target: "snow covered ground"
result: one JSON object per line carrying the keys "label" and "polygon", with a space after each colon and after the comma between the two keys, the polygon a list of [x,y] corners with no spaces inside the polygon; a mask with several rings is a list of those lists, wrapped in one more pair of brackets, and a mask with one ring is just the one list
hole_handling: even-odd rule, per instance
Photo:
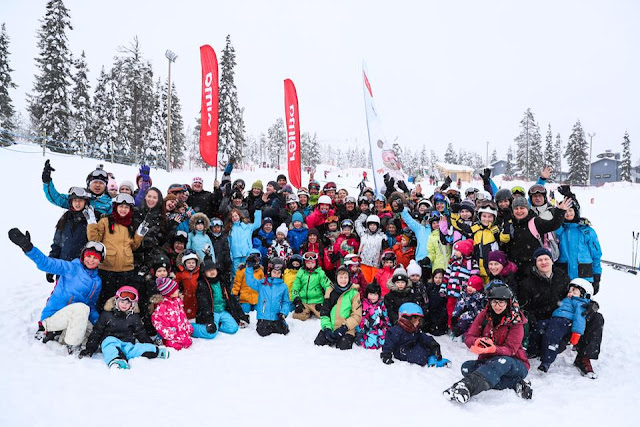
{"label": "snow covered ground", "polygon": [[[460,363],[475,357],[461,343],[438,337],[444,355],[453,361],[453,369],[428,369],[397,362],[389,367],[381,363],[378,352],[358,348],[347,352],[313,346],[313,340],[319,329],[319,321],[290,321],[290,335],[261,338],[255,333],[255,316],[249,329],[239,331],[235,336],[221,335],[212,341],[196,340],[191,350],[173,352],[168,360],[133,359],[131,371],[109,371],[99,355],[87,360],[65,356],[66,350],[56,343],[43,344],[32,339],[40,312],[51,288],[40,271],[5,237],[12,226],[30,231],[35,245],[48,252],[55,224],[63,211],[45,201],[40,176],[44,159],[37,147],[20,146],[0,150],[0,177],[5,189],[4,209],[0,210],[0,248],[4,288],[0,324],[0,426],[117,425],[242,425],[251,424],[287,426],[365,423],[376,425],[451,425],[457,421],[477,423],[531,425],[636,425],[635,416],[640,384],[637,364],[640,347],[640,329],[636,327],[638,310],[628,302],[636,301],[640,278],[604,267],[602,289],[597,298],[606,321],[601,358],[593,364],[600,377],[596,381],[583,378],[571,364],[574,356],[569,350],[560,356],[547,375],[540,374],[535,360],[529,377],[534,385],[534,400],[525,402],[509,391],[483,393],[464,407],[444,401],[440,393],[460,377]],[[585,215],[593,222],[601,241],[605,258],[630,263],[630,230],[639,231],[640,186],[618,185],[577,190]],[[55,186],[63,191],[73,185],[81,185],[98,161],[50,154]],[[164,190],[173,182],[189,182],[194,175],[203,175],[206,189],[212,185],[213,173],[151,171],[154,184]],[[332,171],[328,178],[352,191],[361,178],[361,170]],[[275,169],[233,173],[233,178],[243,177],[249,186],[258,177],[265,183],[277,175]],[[136,168],[106,163],[104,168],[114,173],[118,181],[135,179]],[[321,167],[317,177],[323,183]]]}

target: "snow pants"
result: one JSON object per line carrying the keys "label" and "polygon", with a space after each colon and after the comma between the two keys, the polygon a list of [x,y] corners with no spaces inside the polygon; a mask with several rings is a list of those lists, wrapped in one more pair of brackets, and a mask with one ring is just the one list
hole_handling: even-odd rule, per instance
{"label": "snow pants", "polygon": [[480,361],[480,360],[467,361],[463,363],[461,369],[463,376],[467,377],[474,372],[480,375],[488,382],[492,389],[499,390],[510,388],[513,389],[518,382],[527,376],[528,371],[524,363],[516,358],[505,356],[495,356],[490,359]]}
{"label": "snow pants", "polygon": [[65,331],[64,338],[65,344],[72,346],[80,345],[85,338],[85,334],[89,321],[90,307],[83,303],[73,303],[59,310],[51,316],[41,321],[43,326],[47,332]]}
{"label": "snow pants", "polygon": [[425,346],[417,344],[410,348],[399,347],[401,348],[393,351],[393,355],[396,359],[421,366],[425,366],[430,356],[435,354],[431,349]]}
{"label": "snow pants", "polygon": [[538,321],[535,328],[529,336],[529,346],[538,349],[541,356],[541,362],[548,366],[554,362],[557,356],[561,343],[563,350],[566,345],[571,329],[572,322],[568,319],[559,317],[553,317],[549,319]]}
{"label": "snow pants", "polygon": [[452,329],[452,315],[456,305],[458,298],[456,297],[448,296],[447,299],[447,304],[446,309],[447,307],[448,325],[449,329]]}
{"label": "snow pants", "polygon": [[211,339],[215,338],[219,332],[230,334],[235,334],[239,328],[237,323],[228,311],[223,311],[219,313],[214,313],[214,323],[217,329],[216,332],[212,333],[206,332],[206,324],[191,323],[194,329],[192,335],[194,338]]}
{"label": "snow pants", "polygon": [[139,343],[133,344],[128,342],[124,342],[112,336],[109,336],[102,341],[101,346],[104,360],[107,365],[114,359],[121,358],[128,360],[137,357],[143,356],[149,358],[153,358],[157,357],[158,351],[158,347],[152,344],[144,343]]}
{"label": "snow pants", "polygon": [[309,319],[313,314],[318,318],[322,317],[321,316],[319,311],[316,307],[317,304],[303,304],[304,308],[302,312],[300,313],[293,312],[291,316],[295,319],[304,321]]}

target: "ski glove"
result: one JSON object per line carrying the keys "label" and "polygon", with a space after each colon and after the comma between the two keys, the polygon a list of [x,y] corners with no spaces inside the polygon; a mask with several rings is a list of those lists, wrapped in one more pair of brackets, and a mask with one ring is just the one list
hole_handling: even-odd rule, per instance
{"label": "ski glove", "polygon": [[325,336],[326,341],[332,344],[336,343],[337,342],[337,338],[335,338],[334,333],[335,332],[330,329],[324,329],[323,332]]}
{"label": "ski glove", "polygon": [[410,190],[409,189],[404,181],[405,180],[401,180],[397,182],[397,187],[407,194],[410,194]]}
{"label": "ski glove", "polygon": [[484,184],[487,185],[490,183],[491,169],[489,168],[485,168],[483,172],[483,173],[479,174],[482,179]]}
{"label": "ski glove", "polygon": [[216,323],[206,324],[206,329],[207,333],[212,334],[214,334],[217,330],[217,328],[215,324]]}
{"label": "ski glove", "polygon": [[47,183],[51,182],[51,172],[56,170],[50,166],[50,161],[46,160],[44,168],[42,174],[42,181],[43,183]]}
{"label": "ski glove", "polygon": [[594,295],[596,295],[599,291],[600,282],[601,278],[601,274],[594,274],[593,277],[593,281]]}
{"label": "ski glove", "polygon": [[46,278],[47,282],[52,283],[56,282],[55,281],[54,274],[48,273],[46,273]]}
{"label": "ski glove", "polygon": [[88,224],[96,224],[97,222],[94,209],[93,206],[87,205],[83,211],[82,210],[83,215],[87,221]]}
{"label": "ski glove", "polygon": [[202,252],[206,255],[210,255],[211,253],[211,246],[209,244],[205,244],[202,250]]}
{"label": "ski glove", "polygon": [[224,175],[230,175],[232,172],[233,168],[233,164],[230,158],[229,161],[226,165],[224,171]]}
{"label": "ski glove", "polygon": [[346,325],[342,325],[342,326],[332,332],[331,333],[333,338],[332,342],[336,342],[343,338],[346,333],[347,333],[348,329]]}
{"label": "ski glove", "polygon": [[574,346],[576,346],[580,340],[581,334],[575,333],[576,332],[572,333],[570,340],[570,344]]}
{"label": "ski glove", "polygon": [[81,359],[84,357],[87,357],[91,358],[93,354],[93,352],[85,348],[86,349],[81,350],[78,355],[78,358]]}
{"label": "ski glove", "polygon": [[30,234],[28,230],[24,235],[18,228],[12,228],[8,233],[9,238],[12,242],[18,246],[26,253],[33,249],[33,244],[31,243]]}
{"label": "ski glove", "polygon": [[146,221],[142,221],[136,231],[137,234],[143,237],[149,232],[149,226],[148,228],[149,223]]}
{"label": "ski glove", "polygon": [[443,191],[447,189],[450,185],[452,182],[452,180],[450,176],[447,176],[444,181],[444,182],[440,188],[441,191]]}
{"label": "ski glove", "polygon": [[150,166],[146,165],[141,165],[139,171],[140,175],[143,180],[143,181],[148,182],[150,181]]}
{"label": "ski glove", "polygon": [[304,306],[300,298],[301,297],[296,297],[293,301],[293,302],[295,309],[294,308],[295,313],[302,313],[304,310]]}
{"label": "ski glove", "polygon": [[395,363],[391,354],[383,353],[382,352],[380,356],[383,363],[389,365]]}
{"label": "ski glove", "polygon": [[448,359],[442,358],[439,361],[438,358],[434,355],[430,356],[429,357],[427,363],[428,368],[429,367],[439,367],[437,368],[446,367],[450,367],[451,363]]}

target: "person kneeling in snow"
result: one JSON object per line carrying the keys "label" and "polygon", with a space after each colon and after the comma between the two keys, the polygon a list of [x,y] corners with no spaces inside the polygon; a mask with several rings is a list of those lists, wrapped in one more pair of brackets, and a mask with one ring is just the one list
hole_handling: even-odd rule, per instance
{"label": "person kneeling in snow", "polygon": [[89,320],[94,325],[99,317],[96,306],[102,286],[102,282],[98,274],[98,266],[104,259],[106,255],[106,249],[102,243],[90,241],[84,247],[81,252],[80,257],[72,261],[66,261],[47,257],[31,243],[30,235],[28,231],[24,234],[16,227],[9,231],[9,239],[23,250],[30,259],[35,262],[38,269],[45,272],[60,276],[42,312],[38,330],[35,337],[45,343],[64,332],[64,336],[60,341],[65,343],[70,354],[78,351],[84,339]]}
{"label": "person kneeling in snow", "polygon": [[398,313],[399,319],[397,324],[388,330],[380,357],[383,362],[388,365],[394,363],[393,358],[422,366],[437,367],[449,367],[451,362],[447,359],[443,358],[441,352],[440,347],[433,337],[420,331],[420,325],[424,316],[422,308],[417,303],[407,302],[401,306]]}
{"label": "person kneeling in snow", "polygon": [[328,345],[333,346],[342,350],[347,350],[352,348],[355,338],[355,328],[360,324],[362,316],[362,305],[357,285],[351,283],[349,271],[345,266],[340,266],[336,272],[336,283],[327,288],[322,306],[320,310],[321,318],[321,330],[313,343],[320,346]]}
{"label": "person kneeling in snow", "polygon": [[461,369],[464,377],[442,393],[450,400],[465,403],[473,396],[490,389],[502,390],[508,388],[514,389],[519,396],[525,399],[532,399],[532,390],[530,382],[524,379],[528,374],[529,362],[522,344],[524,333],[524,325],[527,321],[521,312],[510,288],[500,280],[494,280],[488,284],[488,296],[489,304],[476,318],[465,336],[465,344],[478,356],[477,360],[464,362]]}
{"label": "person kneeling in snow", "polygon": [[154,295],[151,299],[151,303],[155,306],[151,316],[153,325],[162,338],[164,345],[179,350],[190,347],[192,343],[191,335],[194,331],[193,326],[188,320],[177,282],[169,278],[157,278],[156,283],[157,289],[160,295]]}
{"label": "person kneeling in snow", "polygon": [[291,310],[291,305],[289,297],[289,290],[282,277],[285,264],[284,258],[275,257],[269,260],[268,267],[270,277],[259,281],[254,278],[252,266],[247,265],[246,269],[245,278],[249,286],[258,293],[257,316],[257,323],[256,330],[259,335],[263,337],[270,335],[274,333],[285,335],[289,334],[289,329],[285,319],[288,314]]}
{"label": "person kneeling in snow", "polygon": [[164,359],[169,358],[169,353],[166,347],[154,345],[146,332],[139,314],[138,301],[138,293],[136,289],[130,286],[123,286],[105,303],[104,308],[87,341],[86,348],[79,353],[79,358],[90,357],[95,353],[100,345],[104,360],[110,368],[129,369],[128,359],[141,356],[151,359],[158,357]]}

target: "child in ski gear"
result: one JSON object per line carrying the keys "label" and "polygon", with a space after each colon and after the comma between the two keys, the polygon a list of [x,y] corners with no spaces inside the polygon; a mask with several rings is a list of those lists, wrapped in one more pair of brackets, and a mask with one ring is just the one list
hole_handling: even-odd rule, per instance
{"label": "child in ski gear", "polygon": [[[194,251],[199,256],[201,263],[204,259],[205,255],[204,251],[207,247],[210,252],[214,245],[207,233],[210,226],[210,222],[206,215],[202,213],[197,213],[190,218],[189,223],[190,232],[188,236],[188,242],[186,248]],[[213,252],[212,256],[215,262],[215,252]]]}
{"label": "child in ski gear", "polygon": [[360,325],[362,317],[362,305],[357,287],[350,282],[350,274],[345,266],[341,266],[336,273],[336,283],[327,288],[321,310],[321,330],[313,343],[320,346],[327,345],[334,346],[341,350],[347,350],[352,348],[355,338],[355,328]]}
{"label": "child in ski gear", "polygon": [[430,367],[449,367],[451,363],[448,359],[443,358],[441,352],[440,347],[434,338],[420,331],[420,325],[424,316],[422,309],[416,303],[405,303],[400,308],[398,314],[398,323],[387,331],[385,340],[380,357],[383,362],[388,365],[394,363],[394,357],[401,361],[405,361],[422,366],[428,365]]}
{"label": "child in ski gear", "polygon": [[428,308],[427,313],[424,319],[425,320],[424,329],[432,335],[439,336],[447,333],[448,327],[447,298],[440,295],[440,288],[442,283],[445,271],[441,269],[434,270],[431,278],[426,285],[426,290],[428,298]]}
{"label": "child in ski gear", "polygon": [[392,277],[388,281],[387,286],[390,292],[384,297],[385,307],[387,308],[391,325],[395,325],[398,321],[399,317],[399,309],[405,302],[412,302],[416,303],[417,299],[413,293],[412,284],[404,268],[399,267],[394,270]]}
{"label": "child in ski gear", "polygon": [[289,290],[284,282],[282,278],[285,262],[282,258],[274,257],[269,261],[268,268],[270,277],[259,281],[253,277],[253,269],[250,265],[246,267],[246,279],[248,284],[254,291],[258,292],[257,321],[256,331],[262,337],[270,335],[274,333],[285,335],[289,334],[289,329],[285,319],[290,311],[290,307]]}
{"label": "child in ski gear", "polygon": [[300,247],[307,238],[308,229],[304,223],[304,219],[303,214],[298,211],[292,214],[291,228],[288,233],[287,238],[291,247],[292,253],[300,253]]}
{"label": "child in ski gear", "polygon": [[567,297],[562,300],[559,307],[554,312],[550,319],[539,321],[535,333],[530,336],[530,341],[537,340],[541,342],[539,347],[541,350],[541,363],[537,369],[546,372],[557,357],[558,349],[561,342],[565,340],[570,331],[571,333],[569,341],[571,345],[576,346],[585,330],[586,324],[585,310],[590,302],[590,298],[593,291],[593,285],[585,279],[577,278],[571,281]]}
{"label": "child in ski gear", "polygon": [[469,277],[479,273],[479,269],[476,261],[472,258],[473,244],[472,240],[460,240],[453,245],[453,254],[444,276],[440,291],[441,296],[447,296],[447,302],[448,324],[450,330],[452,325],[451,318],[455,305],[462,292],[465,291]]}
{"label": "child in ski gear", "polygon": [[254,249],[258,249],[262,258],[262,259],[266,259],[268,255],[268,251],[275,238],[275,232],[273,229],[273,221],[269,216],[263,219],[263,223],[261,227],[258,231],[253,233],[252,244]]}
{"label": "child in ski gear", "polygon": [[232,295],[228,283],[224,282],[224,277],[218,265],[210,258],[206,258],[202,265],[196,294],[197,300],[197,309],[196,322],[192,324],[194,331],[192,335],[197,338],[213,339],[220,332],[228,334],[235,334],[238,330],[239,323],[244,320],[248,320],[237,301]]}
{"label": "child in ski gear", "polygon": [[128,361],[132,358],[142,356],[150,359],[158,357],[168,359],[169,353],[166,347],[154,345],[145,330],[139,314],[138,303],[138,293],[136,289],[130,286],[123,286],[107,302],[87,341],[86,348],[79,353],[79,358],[92,356],[100,345],[104,360],[110,368],[129,369]]}
{"label": "child in ski gear", "polygon": [[185,249],[180,260],[180,264],[177,271],[175,279],[178,282],[183,293],[184,303],[183,301],[186,314],[189,319],[195,318],[197,310],[197,301],[196,297],[197,283],[200,272],[201,259],[194,250]]}
{"label": "child in ski gear", "polygon": [[382,265],[377,271],[375,275],[375,280],[381,287],[382,295],[383,299],[389,292],[388,284],[394,273],[396,266],[396,258],[395,253],[391,250],[386,250],[383,254],[381,258]]}
{"label": "child in ski gear", "polygon": [[458,300],[452,314],[452,332],[456,337],[465,333],[469,328],[481,310],[485,308],[486,304],[486,296],[484,292],[484,282],[480,276],[474,275],[469,278],[466,289],[462,294]]}
{"label": "child in ski gear", "polygon": [[219,273],[223,275],[223,279],[226,284],[231,283],[231,275],[232,263],[230,255],[230,249],[228,237],[223,231],[223,221],[218,218],[212,218],[210,222],[211,224],[211,241],[212,239],[214,249],[212,259],[216,259],[216,263],[219,267]]}
{"label": "child in ski gear", "polygon": [[[246,271],[246,267],[249,266],[253,268],[253,277],[258,280],[264,279],[265,275],[264,270],[261,264],[260,252],[256,249],[252,249],[246,259],[246,263],[244,268],[239,268],[234,279],[232,292],[238,299],[244,313],[248,314],[251,311],[255,310],[258,302],[258,293],[249,286],[247,282]],[[245,325],[240,325],[244,327]]]}
{"label": "child in ski gear", "polygon": [[360,324],[356,329],[356,343],[367,349],[380,349],[384,343],[386,332],[390,325],[386,307],[381,297],[381,290],[379,284],[373,283],[366,287],[365,293],[365,299],[363,300],[362,317]]}
{"label": "child in ski gear", "polygon": [[[83,211],[91,197],[89,193],[84,189],[80,187],[72,187],[69,191],[68,196],[69,208],[60,218],[57,223],[49,257],[69,261],[78,258],[84,246],[87,242],[87,221],[83,214]],[[48,274],[47,280],[53,284],[53,276]]]}
{"label": "child in ski gear", "polygon": [[393,245],[392,249],[396,256],[397,264],[400,265],[406,269],[409,264],[409,262],[415,258],[415,246],[412,245],[414,240],[415,236],[411,231],[407,229],[400,235],[399,242]]}
{"label": "child in ski gear", "polygon": [[[409,279],[408,284],[411,288],[416,302],[420,305],[424,312],[428,312],[429,296],[426,285],[422,282],[422,268],[417,264],[415,260],[411,260],[407,269],[407,275]],[[425,322],[423,322],[424,327]]]}
{"label": "child in ski gear", "polygon": [[302,255],[296,253],[291,256],[287,262],[287,268],[284,270],[283,279],[289,290],[290,300],[294,299],[292,293],[293,286],[297,273],[304,263]]}
{"label": "child in ski gear", "polygon": [[172,279],[168,278],[159,278],[156,281],[158,291],[160,295],[156,295],[152,298],[152,302],[155,306],[152,315],[152,321],[155,328],[162,339],[165,346],[179,350],[187,348],[192,345],[191,335],[193,334],[194,330],[185,313],[183,301],[180,296],[178,283]]}
{"label": "child in ski gear", "polygon": [[359,285],[359,288],[361,299],[362,300],[366,299],[364,292],[367,286],[366,280],[360,269],[360,256],[357,254],[347,254],[344,259],[344,264],[347,268],[351,276],[351,282]]}
{"label": "child in ski gear", "polygon": [[477,360],[464,362],[461,369],[464,378],[443,392],[444,396],[450,400],[465,403],[473,396],[490,389],[502,390],[508,388],[514,389],[519,396],[525,399],[532,399],[532,389],[529,381],[524,380],[528,373],[529,363],[522,344],[524,333],[524,325],[527,321],[521,311],[509,287],[500,281],[491,281],[487,296],[490,303],[476,318],[465,336],[465,344],[478,356]]}
{"label": "child in ski gear", "polygon": [[[355,227],[360,239],[360,247],[358,252],[361,257],[361,263],[360,268],[367,282],[370,283],[374,280],[377,270],[380,265],[380,256],[383,250],[388,246],[386,236],[380,226],[380,218],[375,215],[367,215],[363,213],[358,218],[355,223]],[[386,282],[380,283],[381,287],[386,287]],[[383,294],[388,293],[383,288]],[[363,225],[366,221],[366,230]]]}
{"label": "child in ski gear", "polygon": [[319,318],[321,317],[320,311],[323,305],[325,292],[331,287],[331,282],[327,277],[323,270],[318,265],[318,255],[314,252],[306,252],[303,256],[304,265],[297,273],[292,290],[294,311],[292,318],[300,320],[307,320],[313,315]]}
{"label": "child in ski gear", "polygon": [[39,270],[60,276],[58,281],[47,301],[40,317],[39,328],[36,334],[36,339],[53,339],[57,331],[64,331],[64,341],[71,353],[76,351],[83,340],[89,320],[93,325],[98,319],[98,312],[96,307],[102,284],[98,271],[98,266],[105,258],[106,250],[103,244],[98,242],[88,242],[80,253],[80,257],[70,261],[65,261],[47,257],[37,248],[32,245],[29,231],[23,234],[18,228],[12,228],[8,233],[9,239],[23,250],[26,256],[34,262]]}
{"label": "child in ski gear", "polygon": [[301,245],[300,252],[302,254],[309,252],[313,252],[318,254],[318,264],[322,269],[324,257],[324,246],[321,241],[320,234],[318,230],[314,228],[308,230],[307,240]]}
{"label": "child in ski gear", "polygon": [[402,211],[401,218],[411,230],[415,234],[417,245],[415,252],[416,263],[428,256],[428,248],[427,248],[429,239],[432,232],[432,228],[430,223],[423,225],[417,221],[412,217],[408,208],[404,207]]}
{"label": "child in ski gear", "polygon": [[276,230],[276,237],[269,248],[267,254],[268,260],[277,257],[286,260],[291,256],[292,252],[291,248],[289,244],[286,239],[288,231],[286,224],[282,223]]}

